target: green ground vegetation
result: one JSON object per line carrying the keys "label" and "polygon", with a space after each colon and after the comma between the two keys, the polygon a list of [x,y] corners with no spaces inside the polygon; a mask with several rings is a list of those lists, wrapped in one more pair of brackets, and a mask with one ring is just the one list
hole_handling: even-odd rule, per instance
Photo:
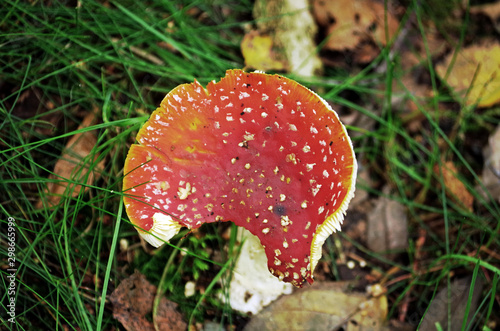
{"label": "green ground vegetation", "polygon": [[[218,299],[228,290],[224,271],[233,265],[228,249],[235,240],[234,235],[224,236],[230,224],[204,226],[198,235],[185,238],[182,232],[159,250],[143,249],[136,231],[130,224],[124,210],[121,188],[124,158],[138,130],[168,91],[180,84],[198,80],[203,84],[223,76],[227,69],[244,67],[239,45],[247,25],[252,23],[251,1],[95,1],[24,1],[4,0],[0,10],[0,275],[0,326],[20,330],[98,330],[118,327],[108,297],[118,284],[137,269],[178,305],[190,323],[212,320],[223,325],[235,325],[246,320]],[[481,132],[490,132],[498,123],[500,112],[498,108],[478,112],[464,106],[456,112],[440,111],[439,102],[452,102],[449,91],[440,84],[431,62],[424,63],[434,95],[424,100],[414,100],[423,124],[415,133],[406,129],[404,120],[392,106],[393,88],[402,75],[399,58],[387,48],[370,65],[355,71],[326,69],[324,76],[299,81],[317,90],[327,100],[373,120],[373,130],[351,126],[361,167],[369,170],[373,185],[361,182],[358,188],[373,197],[384,195],[380,183],[388,183],[392,189],[388,196],[404,205],[409,215],[410,245],[405,258],[394,261],[369,251],[361,243],[351,242],[372,268],[383,274],[393,266],[412,276],[389,287],[390,305],[389,320],[397,315],[398,304],[409,294],[412,307],[421,313],[416,317],[418,324],[441,284],[450,283],[451,275],[468,273],[486,282],[480,304],[475,313],[482,324],[500,309],[495,297],[498,293],[499,261],[485,252],[499,251],[500,208],[495,200],[480,194],[482,162],[475,157],[467,139],[474,139]],[[54,173],[55,164],[63,157],[72,162],[79,157],[65,147],[73,136],[86,133],[95,134],[96,142],[82,161],[89,168],[101,172],[95,180],[87,185],[85,176],[76,181]],[[474,197],[474,208],[469,210],[447,194],[442,173],[432,170],[444,160],[453,160],[460,173],[460,180]],[[8,246],[7,229],[9,217],[15,219],[16,245],[16,325],[8,322]],[[416,235],[421,228],[427,232],[425,269],[433,271],[418,274],[413,268]],[[66,182],[65,192],[51,204],[46,194],[48,186]],[[184,294],[185,282],[193,280],[206,290],[188,298]],[[90,112],[96,113],[97,122],[86,128],[77,128]],[[425,221],[428,215],[444,220],[439,232]],[[334,263],[336,246],[329,244],[325,259]],[[413,98],[407,90],[400,98]],[[411,2],[409,9],[421,17]],[[332,266],[332,279],[339,275]],[[77,184],[83,184],[87,189],[79,190]],[[467,28],[460,24],[458,34]],[[339,233],[336,238],[350,239]]]}

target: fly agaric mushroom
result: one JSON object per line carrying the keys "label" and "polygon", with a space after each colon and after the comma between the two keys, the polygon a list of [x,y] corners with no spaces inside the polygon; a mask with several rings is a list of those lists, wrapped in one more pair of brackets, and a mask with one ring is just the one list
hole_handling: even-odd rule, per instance
{"label": "fly agaric mushroom", "polygon": [[205,223],[220,221],[230,221],[245,228],[258,237],[267,254],[269,271],[281,280],[299,287],[306,281],[313,283],[313,271],[322,254],[322,246],[327,237],[340,228],[347,207],[354,194],[357,165],[352,145],[345,128],[332,108],[318,95],[294,81],[281,76],[261,73],[247,73],[240,70],[229,70],[219,82],[210,82],[205,89],[197,82],[180,85],[167,94],[160,106],[140,130],[137,136],[138,143],[131,146],[125,164],[123,185],[127,194],[124,198],[127,214],[144,239],[156,248],[170,239],[183,227],[193,230]]}

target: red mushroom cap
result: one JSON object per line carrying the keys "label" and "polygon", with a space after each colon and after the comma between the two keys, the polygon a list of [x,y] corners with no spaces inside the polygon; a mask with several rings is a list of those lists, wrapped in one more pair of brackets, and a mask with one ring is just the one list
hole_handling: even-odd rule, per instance
{"label": "red mushroom cap", "polygon": [[352,145],[345,128],[329,105],[316,94],[292,80],[281,76],[261,73],[246,73],[240,70],[229,70],[221,81],[209,83],[205,89],[197,82],[181,85],[170,92],[137,135],[138,144],[131,146],[125,164],[124,189],[128,195],[124,198],[128,217],[138,228],[141,235],[154,246],[159,246],[172,237],[184,226],[193,229],[210,222],[229,221],[244,227],[259,238],[266,252],[270,272],[280,279],[301,287],[305,281],[313,282],[312,273],[322,254],[322,246],[327,237],[340,228],[347,207],[354,194],[357,165]]}

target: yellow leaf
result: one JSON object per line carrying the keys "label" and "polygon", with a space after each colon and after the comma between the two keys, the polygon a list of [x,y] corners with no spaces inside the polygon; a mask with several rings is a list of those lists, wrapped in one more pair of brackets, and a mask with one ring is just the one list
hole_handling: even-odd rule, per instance
{"label": "yellow leaf", "polygon": [[246,67],[254,68],[254,69],[266,71],[271,70],[284,70],[287,66],[286,60],[284,60],[282,56],[273,49],[273,41],[271,37],[266,35],[261,35],[256,31],[251,31],[244,36],[241,45],[241,49],[245,62]]}
{"label": "yellow leaf", "polygon": [[271,330],[275,331],[284,330],[288,331],[301,330],[337,330],[340,325],[347,325],[347,331],[368,330],[383,330],[388,308],[387,298],[384,293],[376,297],[371,297],[364,293],[356,293],[347,290],[348,284],[339,282],[335,283],[326,282],[282,297],[254,317],[245,327],[245,331],[266,331]]}
{"label": "yellow leaf", "polygon": [[446,81],[455,91],[459,97],[465,98],[466,104],[471,105],[477,104],[478,107],[488,107],[500,102],[500,45],[496,44],[485,46],[472,46],[461,50],[457,56],[452,69],[448,77],[445,76],[453,58],[453,54],[448,55],[444,62],[436,66],[436,70],[443,81],[446,77]]}

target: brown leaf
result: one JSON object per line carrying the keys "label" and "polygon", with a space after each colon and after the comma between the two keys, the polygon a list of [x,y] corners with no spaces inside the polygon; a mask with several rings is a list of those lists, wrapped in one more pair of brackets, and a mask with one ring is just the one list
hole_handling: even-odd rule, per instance
{"label": "brown leaf", "polygon": [[469,297],[470,286],[474,286],[469,313],[467,317],[468,321],[466,325],[470,322],[474,313],[477,309],[477,304],[481,294],[482,282],[478,277],[475,284],[471,284],[471,277],[467,278],[455,280],[451,285],[440,290],[430,305],[419,328],[421,330],[436,330],[436,323],[439,323],[443,330],[460,330],[465,316],[465,312]]}
{"label": "brown leaf", "polygon": [[[86,131],[86,132],[75,134],[69,139],[61,156],[55,165],[53,173],[48,178],[54,181],[48,182],[46,195],[49,205],[57,205],[64,196],[76,197],[80,194],[81,190],[87,190],[83,186],[72,182],[82,183],[89,185],[99,178],[104,168],[104,159],[95,165],[95,163],[99,156],[99,154],[93,152],[97,142],[97,138],[94,131]],[[97,123],[96,112],[92,110],[83,120],[78,128],[79,130],[90,126]],[[37,203],[37,208],[43,208],[43,197]]]}
{"label": "brown leaf", "polygon": [[[385,9],[383,4],[372,0],[343,0],[333,1],[315,0],[313,3],[313,13],[319,24],[326,27],[328,32],[329,38],[325,45],[326,49],[341,51],[348,49],[352,50],[363,41],[370,41],[383,45],[387,44],[384,19],[385,15]],[[388,33],[389,39],[394,36],[398,28],[398,22],[394,16],[389,12],[387,13]]]}
{"label": "brown leaf", "polygon": [[[113,316],[123,325],[126,330],[142,331],[143,330],[151,331],[155,330],[154,324],[147,319],[147,315],[152,313],[154,300],[157,290],[156,286],[152,285],[147,281],[146,277],[137,271],[128,278],[123,280],[120,284],[110,296],[110,300],[113,304]],[[156,330],[174,331],[181,330],[186,330],[187,325],[184,321],[182,315],[176,310],[177,304],[170,301],[163,296],[157,308],[157,314],[153,317],[158,328]]]}
{"label": "brown leaf", "polygon": [[451,160],[443,163],[441,169],[437,163],[434,167],[434,172],[438,177],[442,176],[443,180],[446,190],[446,195],[451,199],[463,206],[467,210],[472,212],[474,199],[461,180],[457,177],[458,171]]}
{"label": "brown leaf", "polygon": [[[436,71],[441,79],[445,80],[460,98],[465,98],[465,102],[469,105],[473,105],[477,103],[477,107],[489,107],[500,102],[500,44],[493,42],[492,43],[483,45],[476,45],[466,48],[461,49],[455,59],[454,54],[449,54],[444,61],[436,66]],[[448,77],[446,77],[447,72],[453,60],[455,61]]]}
{"label": "brown leaf", "polygon": [[244,331],[264,331],[271,330],[275,331],[284,330],[288,331],[299,330],[336,330],[343,326],[345,330],[351,331],[358,330],[382,330],[387,313],[387,300],[384,294],[372,299],[363,293],[348,293],[346,283],[318,283],[312,287],[298,291],[291,295],[284,296],[257,315],[246,325]]}
{"label": "brown leaf", "polygon": [[[376,252],[380,252],[405,249],[408,245],[408,239],[407,216],[405,208],[401,203],[383,196],[376,201],[374,210],[368,215],[367,232],[367,244],[370,249]],[[387,187],[383,192],[388,193]]]}
{"label": "brown leaf", "polygon": [[500,18],[500,2],[496,1],[498,2],[486,3],[482,5],[472,6],[471,5],[470,12],[472,14],[478,14],[480,13],[489,17],[494,24],[497,31],[498,32],[500,32],[500,24],[499,26]]}

